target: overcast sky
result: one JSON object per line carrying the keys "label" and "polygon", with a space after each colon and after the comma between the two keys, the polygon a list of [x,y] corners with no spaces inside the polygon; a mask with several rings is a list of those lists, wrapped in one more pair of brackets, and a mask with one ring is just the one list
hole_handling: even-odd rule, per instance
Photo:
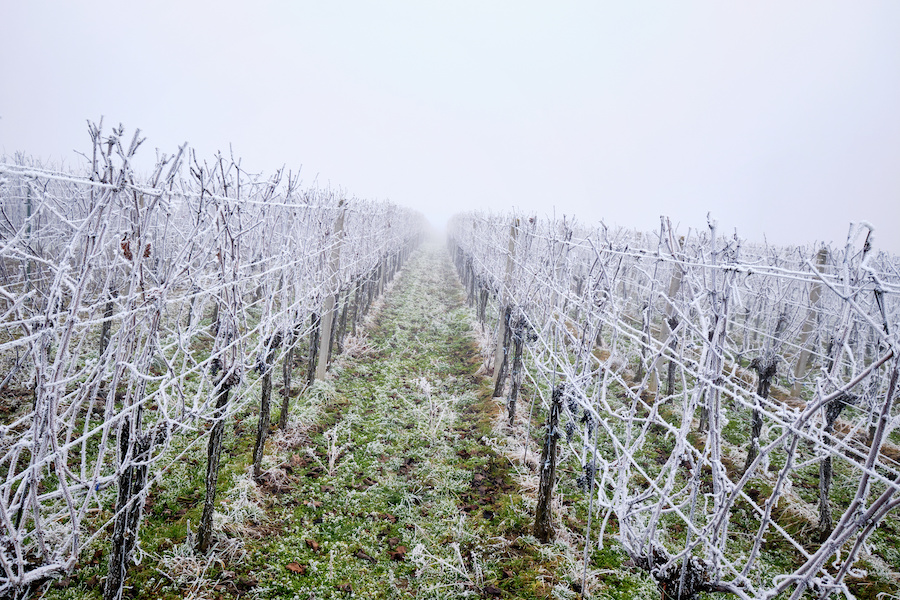
{"label": "overcast sky", "polygon": [[849,221],[868,220],[876,225],[876,248],[900,251],[900,1],[578,2],[421,1],[395,2],[216,1],[156,0],[152,2],[6,0],[0,2],[0,153],[22,152],[74,165],[89,148],[86,118],[141,129],[148,139],[141,153],[152,163],[155,148],[170,153],[187,140],[203,157],[231,147],[249,170],[271,172],[283,165],[302,171],[304,182],[341,188],[358,197],[389,200],[421,210],[437,226],[456,210],[518,207],[542,215],[575,215],[581,221],[656,230],[661,213],[670,216],[682,229],[704,227],[710,211],[724,231],[774,243],[844,242]]}

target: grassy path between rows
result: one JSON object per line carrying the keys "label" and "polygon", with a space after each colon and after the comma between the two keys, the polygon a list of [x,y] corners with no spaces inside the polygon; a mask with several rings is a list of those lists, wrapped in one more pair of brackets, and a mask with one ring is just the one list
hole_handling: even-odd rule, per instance
{"label": "grassy path between rows", "polygon": [[524,586],[514,575],[521,565],[505,538],[496,539],[502,531],[527,527],[515,509],[514,485],[502,460],[479,440],[490,433],[490,417],[474,373],[478,360],[469,333],[469,317],[462,292],[444,252],[434,246],[417,253],[394,286],[369,333],[369,350],[339,366],[315,427],[280,459],[288,463],[291,481],[278,483],[273,515],[284,529],[248,557],[246,565],[264,590],[254,590],[261,597],[343,597],[350,594],[365,598],[452,597],[475,594],[500,595],[502,587]]}

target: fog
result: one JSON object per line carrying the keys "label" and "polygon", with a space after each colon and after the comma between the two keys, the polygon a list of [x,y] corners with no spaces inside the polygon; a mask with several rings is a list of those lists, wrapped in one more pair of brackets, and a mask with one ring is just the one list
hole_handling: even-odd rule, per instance
{"label": "fog", "polygon": [[86,119],[143,130],[145,169],[154,161],[154,149],[171,153],[186,141],[203,157],[232,152],[250,171],[300,170],[306,184],[332,187],[360,197],[389,200],[421,210],[437,227],[458,210],[517,208],[537,214],[575,215],[579,221],[654,230],[665,213],[682,229],[704,227],[710,212],[723,231],[773,243],[844,242],[849,222],[866,219],[876,225],[876,247],[900,253],[900,35],[900,4],[893,2],[616,3],[460,2],[161,2],[132,4],[97,1],[65,2],[4,2],[0,10],[0,153],[23,152],[74,167],[89,148]]}

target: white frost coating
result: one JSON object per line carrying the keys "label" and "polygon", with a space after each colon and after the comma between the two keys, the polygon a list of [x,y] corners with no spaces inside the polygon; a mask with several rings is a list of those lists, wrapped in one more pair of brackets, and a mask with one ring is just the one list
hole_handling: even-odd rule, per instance
{"label": "white frost coating", "polygon": [[[169,450],[173,437],[202,445],[208,421],[227,419],[251,402],[259,403],[260,390],[252,373],[275,333],[297,346],[310,336],[310,313],[321,311],[323,297],[357,292],[374,302],[376,273],[393,267],[415,241],[423,225],[420,215],[388,203],[349,199],[331,190],[300,188],[297,176],[282,170],[269,177],[248,173],[221,155],[207,163],[182,146],[174,156],[163,156],[148,178],[138,179],[129,165],[142,140],[119,128],[108,134],[90,124],[94,147],[86,173],[52,171],[30,158],[0,165],[0,199],[4,212],[0,250],[0,309],[4,327],[0,363],[10,368],[4,393],[29,398],[6,416],[0,432],[0,539],[0,597],[50,577],[71,572],[82,548],[107,532],[146,497],[149,485],[182,458]],[[338,212],[348,206],[336,275],[327,278],[322,263],[335,246],[333,228]],[[251,497],[240,496],[233,505],[244,511],[219,521],[234,527],[256,515]],[[217,417],[214,409],[220,381],[234,383],[227,410]],[[115,488],[127,478],[140,489],[116,512]],[[86,516],[117,512],[107,523],[95,523],[92,536],[85,530]],[[289,344],[282,344],[273,359],[283,362]],[[140,527],[139,515],[126,528]]]}
{"label": "white frost coating", "polygon": [[[623,230],[585,228],[569,219],[541,220],[526,216],[473,213],[457,217],[450,226],[451,249],[464,282],[511,300],[538,338],[526,345],[525,378],[546,409],[551,388],[564,382],[569,401],[562,424],[569,472],[579,473],[597,516],[590,537],[597,540],[610,515],[618,520],[619,538],[635,563],[650,571],[671,594],[680,587],[686,598],[698,590],[730,592],[740,598],[801,597],[809,588],[847,594],[846,579],[874,533],[855,517],[868,511],[877,519],[896,519],[890,499],[900,494],[899,450],[886,435],[900,420],[891,383],[900,368],[898,331],[881,325],[900,321],[900,270],[895,259],[871,251],[873,225],[863,222],[851,226],[846,248],[831,254],[822,273],[815,267],[817,248],[773,248],[715,236],[716,223],[681,238],[663,218],[660,231],[653,238]],[[745,364],[765,352],[774,352],[780,359],[771,394],[765,401],[756,396],[757,376]],[[833,513],[819,545],[817,528],[824,522],[816,487],[827,455],[835,473],[827,504]],[[789,548],[801,564],[791,572],[778,573],[765,555],[772,548]],[[744,472],[753,407],[763,416],[758,455]],[[810,310],[816,327],[805,346],[799,334]],[[801,346],[809,352],[816,368],[797,371]],[[834,429],[825,430],[824,412],[841,407]],[[802,398],[789,398],[780,385],[797,380]],[[512,256],[506,244],[510,223],[518,223]],[[833,490],[839,488],[852,504],[837,504]],[[661,325],[666,317],[674,318],[666,330]],[[872,564],[885,561],[870,554]]]}

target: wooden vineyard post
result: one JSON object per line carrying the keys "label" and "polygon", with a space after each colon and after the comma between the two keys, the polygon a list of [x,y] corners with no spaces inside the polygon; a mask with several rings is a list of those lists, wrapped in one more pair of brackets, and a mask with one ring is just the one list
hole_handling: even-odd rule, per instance
{"label": "wooden vineyard post", "polygon": [[477,308],[477,318],[483,327],[485,320],[485,315],[488,297],[488,289],[479,283],[479,296]]}
{"label": "wooden vineyard post", "polygon": [[[811,285],[809,293],[809,300],[810,306],[800,334],[799,344],[801,351],[794,372],[794,381],[791,391],[792,396],[799,397],[802,389],[801,379],[806,375],[811,352],[808,343],[810,337],[815,330],[818,317],[821,292],[821,285],[820,281],[814,281]],[[828,256],[828,248],[821,248],[817,254],[816,261],[816,268],[820,273],[824,272]]]}
{"label": "wooden vineyard post", "polygon": [[513,351],[513,362],[511,372],[511,391],[507,402],[508,414],[508,423],[511,428],[514,425],[517,399],[521,384],[522,355],[525,342],[528,335],[528,330],[524,315],[519,314],[511,328],[512,333]]}
{"label": "wooden vineyard post", "polygon": [[361,276],[359,286],[360,284],[360,295],[359,308],[355,312],[357,320],[355,327],[358,327],[362,324],[364,315],[367,313],[370,303],[371,275],[371,271]]}
{"label": "wooden vineyard post", "polygon": [[195,312],[196,306],[201,288],[195,284],[191,285],[190,293],[191,297],[190,298],[186,323],[189,328],[192,323]]}
{"label": "wooden vineyard post", "polygon": [[635,381],[642,381],[646,372],[644,371],[647,358],[649,340],[647,335],[648,325],[647,309],[648,305],[643,305],[641,308],[641,335],[639,344],[640,350],[640,358],[639,358],[635,373]]}
{"label": "wooden vineyard post", "polygon": [[338,321],[338,325],[336,334],[336,338],[338,345],[338,351],[342,353],[344,346],[344,340],[348,316],[349,307],[351,299],[349,288],[343,294],[343,300],[341,304],[340,317]]}
{"label": "wooden vineyard post", "polygon": [[290,400],[293,363],[295,348],[295,341],[296,337],[295,332],[289,332],[285,340],[288,347],[284,357],[282,366],[283,386],[281,410],[279,421],[279,428],[283,430],[287,430],[288,420],[288,415]]}
{"label": "wooden vineyard post", "polygon": [[552,393],[550,412],[548,416],[544,443],[541,456],[540,467],[540,480],[535,517],[534,536],[542,543],[548,543],[556,536],[551,523],[552,518],[551,509],[552,492],[555,481],[559,416],[561,411],[564,388],[562,384],[555,387]]}
{"label": "wooden vineyard post", "polygon": [[340,309],[340,290],[335,297],[335,304],[331,312],[331,320],[330,335],[327,348],[327,364],[331,364],[334,345],[337,333]]}
{"label": "wooden vineyard post", "polygon": [[314,382],[316,377],[316,371],[317,357],[320,340],[320,332],[321,320],[320,315],[316,313],[311,313],[311,325],[309,347],[309,353],[307,367],[307,385],[311,386]]}
{"label": "wooden vineyard post", "polygon": [[[314,379],[323,380],[326,374],[329,358],[336,301],[336,295],[328,293],[325,300],[325,305],[320,323],[321,333],[319,338],[318,361]],[[345,211],[343,207],[343,199],[338,203],[341,209],[335,224],[334,233],[334,244],[331,251],[328,284],[335,283],[339,278],[341,246],[344,225]]]}
{"label": "wooden vineyard post", "polygon": [[[32,194],[32,188],[31,184],[26,184],[26,201],[25,238],[26,240],[31,237],[32,229],[32,215],[33,211]],[[26,259],[24,263],[24,272],[26,284],[26,291],[30,291],[32,288],[32,262],[30,259]]]}
{"label": "wooden vineyard post", "polygon": [[[583,273],[579,273],[574,276],[575,288],[575,297],[581,299],[584,289],[584,285],[586,278]],[[573,321],[579,322],[581,303],[575,303],[574,313],[572,317]]]}
{"label": "wooden vineyard post", "polygon": [[468,261],[466,261],[466,276],[469,281],[467,287],[469,291],[468,298],[469,306],[475,306],[475,296],[476,292],[475,281],[475,260],[470,256]]}
{"label": "wooden vineyard post", "polygon": [[[662,323],[662,339],[664,343],[669,339],[679,322],[675,309],[674,300],[681,287],[684,273],[680,262],[676,262],[674,268],[667,293],[665,313]],[[668,362],[665,394],[670,397],[674,392],[674,384],[676,368],[676,362],[670,358]],[[669,220],[665,218],[665,228],[668,235],[667,242],[670,253],[675,256],[676,248],[681,251],[681,246],[675,241]],[[669,342],[669,350],[674,355],[677,340],[673,337]]]}
{"label": "wooden vineyard post", "polygon": [[[506,268],[503,287],[499,292],[500,310],[497,334],[497,341],[494,353],[493,370],[493,384],[494,396],[501,395],[508,352],[509,335],[508,330],[511,299],[509,291],[512,281],[512,273],[515,265],[514,258],[516,243],[518,220],[514,218],[510,227]],[[498,392],[498,385],[501,390]]]}
{"label": "wooden vineyard post", "polygon": [[219,320],[220,310],[218,301],[213,306],[213,313],[211,325],[211,331],[214,336],[218,334],[219,326],[220,325]]}
{"label": "wooden vineyard post", "polygon": [[366,284],[366,298],[363,313],[367,313],[375,297],[375,293],[377,286],[376,280],[378,269],[377,265],[369,274]]}
{"label": "wooden vineyard post", "polygon": [[512,332],[511,325],[511,315],[512,311],[511,307],[507,305],[501,314],[501,322],[498,326],[498,330],[499,352],[502,353],[499,364],[495,366],[493,392],[493,397],[498,397],[502,395],[504,386],[508,361],[509,347]]}
{"label": "wooden vineyard post", "polygon": [[[707,290],[710,295],[713,319],[711,324],[711,328],[707,335],[709,343],[706,368],[708,373],[716,372],[716,354],[713,344],[716,338],[715,333],[719,322],[718,307],[718,294],[716,288],[715,256],[716,238],[716,222],[708,217],[708,222],[711,232],[710,244],[712,269],[710,271],[711,286]],[[712,388],[704,385],[701,389],[701,406],[698,431],[702,433],[709,431],[710,407],[714,402]],[[717,434],[714,430],[713,435]]]}
{"label": "wooden vineyard post", "polygon": [[357,332],[357,322],[359,318],[362,286],[362,278],[357,278],[354,287],[352,315],[350,319],[351,329],[351,335],[355,336]]}
{"label": "wooden vineyard post", "polygon": [[[115,289],[110,289],[104,309],[103,318],[100,335],[98,356],[102,358],[107,351],[111,337],[111,327],[114,314],[115,300],[118,296],[118,291]],[[98,392],[98,396],[105,396],[107,383],[104,379],[100,384]],[[9,378],[14,374],[13,370],[0,385],[1,390]]]}
{"label": "wooden vineyard post", "polygon": [[110,341],[112,319],[114,314],[115,300],[118,295],[117,290],[111,289],[108,296],[106,304],[105,304],[99,344],[99,355],[101,356],[105,353]]}
{"label": "wooden vineyard post", "polygon": [[[675,360],[670,358],[668,362],[667,369],[666,387],[665,396],[672,396],[674,392],[676,370],[677,364]],[[678,325],[679,322],[677,317],[673,315],[664,319],[664,325],[663,329],[665,337],[669,337]],[[674,355],[677,341],[674,337],[669,343],[670,350]]]}

